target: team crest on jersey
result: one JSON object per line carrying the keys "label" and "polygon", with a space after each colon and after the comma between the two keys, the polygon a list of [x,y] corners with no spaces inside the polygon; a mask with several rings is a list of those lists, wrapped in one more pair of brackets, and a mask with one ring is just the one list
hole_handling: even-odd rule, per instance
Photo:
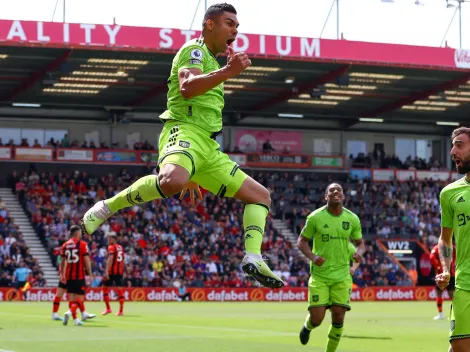
{"label": "team crest on jersey", "polygon": [[317,295],[312,295],[312,301],[314,302],[318,302],[319,300],[319,296]]}
{"label": "team crest on jersey", "polygon": [[202,50],[195,48],[197,49],[193,49],[190,54],[191,58],[195,59],[196,60],[202,60],[203,56],[203,54]]}
{"label": "team crest on jersey", "polygon": [[342,222],[342,226],[344,230],[348,230],[350,226],[350,223],[348,222]]}

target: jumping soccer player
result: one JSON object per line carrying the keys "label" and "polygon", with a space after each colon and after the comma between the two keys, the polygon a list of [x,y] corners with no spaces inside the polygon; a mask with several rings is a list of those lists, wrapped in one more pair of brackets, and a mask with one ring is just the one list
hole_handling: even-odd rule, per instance
{"label": "jumping soccer player", "polygon": [[442,273],[436,276],[436,283],[442,291],[449,285],[451,277],[451,265],[453,249],[452,235],[455,239],[456,255],[455,254],[456,273],[455,284],[456,288],[450,310],[450,340],[451,346],[448,351],[459,352],[470,352],[470,261],[470,214],[469,210],[470,194],[470,128],[461,127],[454,130],[451,136],[453,146],[450,152],[458,173],[467,175],[447,186],[440,192],[441,220],[441,234],[438,242]]}
{"label": "jumping soccer player", "polygon": [[[363,249],[362,230],[360,221],[357,215],[342,206],[344,196],[342,186],[336,183],[332,183],[327,187],[325,195],[327,205],[315,210],[307,217],[305,225],[298,239],[298,245],[301,252],[311,260],[311,276],[309,280],[309,313],[300,333],[300,340],[303,345],[308,344],[311,330],[321,325],[327,309],[331,310],[332,323],[329,329],[326,352],[332,352],[336,351],[342,335],[345,313],[350,310],[350,296],[352,289],[352,279],[350,271],[350,261],[352,256],[356,262],[360,262]],[[352,248],[351,237],[358,248]],[[313,249],[310,248],[309,243],[313,238]]]}
{"label": "jumping soccer player", "polygon": [[123,316],[124,302],[123,283],[124,261],[124,251],[122,246],[118,244],[116,232],[110,232],[108,235],[108,256],[105,274],[104,273],[103,292],[104,300],[106,305],[106,309],[101,315],[106,315],[112,313],[109,296],[109,287],[116,287],[118,294],[118,299],[120,306],[119,312],[115,315],[119,316]]}
{"label": "jumping soccer player", "polygon": [[60,281],[66,284],[69,297],[69,305],[70,311],[66,312],[64,316],[63,324],[67,325],[71,315],[75,325],[79,326],[84,324],[77,317],[76,311],[83,303],[86,283],[85,280],[85,267],[88,274],[91,276],[91,262],[89,256],[88,247],[85,241],[81,241],[82,233],[81,226],[73,225],[70,229],[70,239],[62,245],[61,252],[62,261],[61,259],[60,272],[61,274]]}
{"label": "jumping soccer player", "polygon": [[[440,262],[439,249],[439,245],[435,245],[431,251],[430,256],[430,260],[436,274],[437,275],[442,273],[442,267]],[[438,310],[438,315],[434,317],[434,320],[444,320],[444,315],[442,311],[443,301],[443,297],[442,297],[444,290],[441,290],[436,284],[436,302]],[[455,288],[455,251],[453,251],[453,257],[451,265],[451,278],[447,287],[447,291],[452,301]]]}
{"label": "jumping soccer player", "polygon": [[[238,75],[251,66],[251,61],[245,53],[235,53],[230,46],[237,36],[239,23],[237,19],[235,7],[225,3],[210,6],[204,15],[202,34],[200,38],[191,40],[181,48],[174,58],[168,83],[169,88],[167,109],[160,117],[164,124],[159,143],[160,158],[157,164],[158,175],[149,175],[141,178],[133,184],[113,197],[97,203],[86,212],[82,220],[82,225],[85,232],[91,234],[107,219],[121,209],[156,199],[166,198],[181,192],[182,197],[188,190],[193,201],[193,190],[202,198],[198,185],[219,196],[233,197],[246,203],[243,219],[246,254],[242,262],[242,269],[263,285],[272,288],[284,287],[283,281],[272,272],[261,257],[261,246],[267,217],[271,203],[271,198],[268,190],[245,173],[224,153],[219,150],[220,146],[216,141],[216,136],[222,133],[222,110],[224,106],[224,82],[229,79]],[[227,65],[221,68],[215,56],[229,51]]]}

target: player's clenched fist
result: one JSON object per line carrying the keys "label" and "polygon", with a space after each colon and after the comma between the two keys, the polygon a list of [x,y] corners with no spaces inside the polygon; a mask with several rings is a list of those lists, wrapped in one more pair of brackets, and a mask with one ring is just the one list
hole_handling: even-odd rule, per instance
{"label": "player's clenched fist", "polygon": [[322,266],[325,261],[325,258],[324,258],[320,256],[315,256],[315,260],[313,260],[313,263],[318,266]]}
{"label": "player's clenched fist", "polygon": [[450,273],[448,272],[442,272],[444,273],[440,274],[437,275],[435,280],[437,285],[441,290],[445,289],[448,285],[450,280]]}
{"label": "player's clenched fist", "polygon": [[234,53],[233,47],[229,47],[229,52],[227,66],[233,76],[235,76],[239,74],[245,70],[248,67],[252,65],[251,61],[248,57],[248,55],[242,52],[238,53]]}

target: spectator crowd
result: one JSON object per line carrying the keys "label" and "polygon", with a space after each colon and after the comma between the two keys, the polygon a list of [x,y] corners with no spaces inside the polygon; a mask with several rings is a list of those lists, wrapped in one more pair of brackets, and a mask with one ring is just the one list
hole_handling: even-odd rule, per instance
{"label": "spectator crowd", "polygon": [[[193,205],[187,200],[181,201],[176,197],[161,202],[156,201],[122,210],[108,221],[93,235],[84,237],[89,243],[93,267],[92,286],[100,286],[106,263],[107,249],[106,235],[111,232],[118,233],[125,252],[125,268],[124,281],[126,286],[172,286],[177,281],[187,286],[204,287],[249,287],[258,285],[243,273],[239,265],[244,254],[244,242],[242,236],[242,203],[229,198],[219,198],[203,190],[204,200]],[[412,281],[389,256],[378,248],[374,238],[387,238],[398,237],[415,238],[430,246],[436,243],[439,225],[439,205],[437,197],[444,184],[431,181],[421,182],[381,183],[345,178],[341,181],[346,193],[345,206],[359,215],[367,241],[363,262],[354,274],[355,284],[360,287],[375,285],[411,285]],[[67,239],[70,226],[78,223],[85,211],[98,200],[111,197],[141,176],[132,176],[125,168],[116,175],[97,176],[78,171],[55,174],[31,171],[20,175],[14,171],[9,182],[30,218],[32,224],[54,263],[56,263],[60,247]],[[262,250],[272,268],[290,286],[307,287],[309,275],[309,264],[299,251],[273,227],[272,217],[282,218],[289,223],[294,233],[298,234],[303,226],[306,216],[314,209],[324,205],[324,190],[330,179],[320,179],[317,173],[302,173],[255,172],[251,175],[269,188],[273,198],[273,208],[268,218]],[[8,218],[4,205],[0,213],[1,219],[0,256],[1,284],[11,285],[12,270],[23,260],[40,284],[42,275],[35,259],[31,257],[17,228]]]}

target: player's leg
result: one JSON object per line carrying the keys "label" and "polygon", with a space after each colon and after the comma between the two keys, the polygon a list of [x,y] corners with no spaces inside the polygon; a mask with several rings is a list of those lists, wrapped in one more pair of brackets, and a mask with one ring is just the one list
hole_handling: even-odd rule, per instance
{"label": "player's leg", "polygon": [[103,293],[103,299],[105,303],[106,308],[105,309],[102,313],[102,315],[107,315],[112,313],[112,310],[110,304],[109,292],[109,288],[112,284],[111,277],[110,275],[108,279],[103,281],[102,291]]}
{"label": "player's leg", "polygon": [[466,291],[457,289],[455,291],[453,300],[451,305],[450,318],[450,339],[452,350],[452,352],[470,352],[470,346],[470,291]]}
{"label": "player's leg", "polygon": [[432,319],[437,320],[443,320],[444,318],[443,312],[442,309],[443,303],[443,299],[442,294],[443,296],[443,290],[441,290],[436,284],[436,303],[438,311],[438,315],[437,315]]}
{"label": "player's leg", "polygon": [[328,334],[328,338],[326,352],[335,352],[337,349],[340,342],[343,331],[343,328],[345,313],[350,310],[350,297],[352,290],[352,279],[350,278],[343,281],[335,283],[330,287],[331,307],[331,323]]}
{"label": "player's leg", "polygon": [[309,313],[307,316],[304,324],[299,335],[300,340],[301,344],[305,345],[309,342],[310,334],[311,330],[321,325],[325,315],[326,309],[328,308],[330,300],[329,293],[329,289],[326,283],[320,280],[310,277],[308,289],[309,301],[308,309]]}
{"label": "player's leg", "polygon": [[167,122],[162,130],[159,143],[160,157],[158,163],[158,175],[150,175],[143,177],[113,197],[97,203],[85,213],[82,221],[85,232],[91,234],[108,218],[121,209],[158,199],[166,198],[182,191],[189,180],[194,174],[204,159],[204,153],[200,152],[204,146],[203,138],[197,128],[187,124],[179,124],[175,122]]}
{"label": "player's leg", "polygon": [[66,285],[63,283],[59,281],[59,283],[57,289],[56,294],[53,301],[52,320],[61,321],[64,319],[58,315],[58,311],[60,307],[60,303],[63,296],[66,291]]}
{"label": "player's leg", "polygon": [[204,166],[201,171],[196,172],[192,180],[211,192],[219,196],[223,196],[233,198],[240,200],[246,204],[243,217],[243,221],[246,255],[243,260],[242,265],[243,270],[248,274],[252,276],[263,285],[272,288],[280,288],[285,285],[280,278],[276,276],[266,264],[261,255],[261,246],[267,217],[271,203],[270,195],[268,190],[241,170],[238,165],[229,158],[227,154],[222,153],[214,148],[207,148],[212,152],[207,157],[207,162]]}
{"label": "player's leg", "polygon": [[118,316],[122,316],[123,314],[124,308],[124,304],[125,300],[122,279],[122,275],[115,275],[114,278],[114,283],[116,286],[117,291],[118,295],[118,299],[119,305],[120,306],[119,311],[116,315]]}

